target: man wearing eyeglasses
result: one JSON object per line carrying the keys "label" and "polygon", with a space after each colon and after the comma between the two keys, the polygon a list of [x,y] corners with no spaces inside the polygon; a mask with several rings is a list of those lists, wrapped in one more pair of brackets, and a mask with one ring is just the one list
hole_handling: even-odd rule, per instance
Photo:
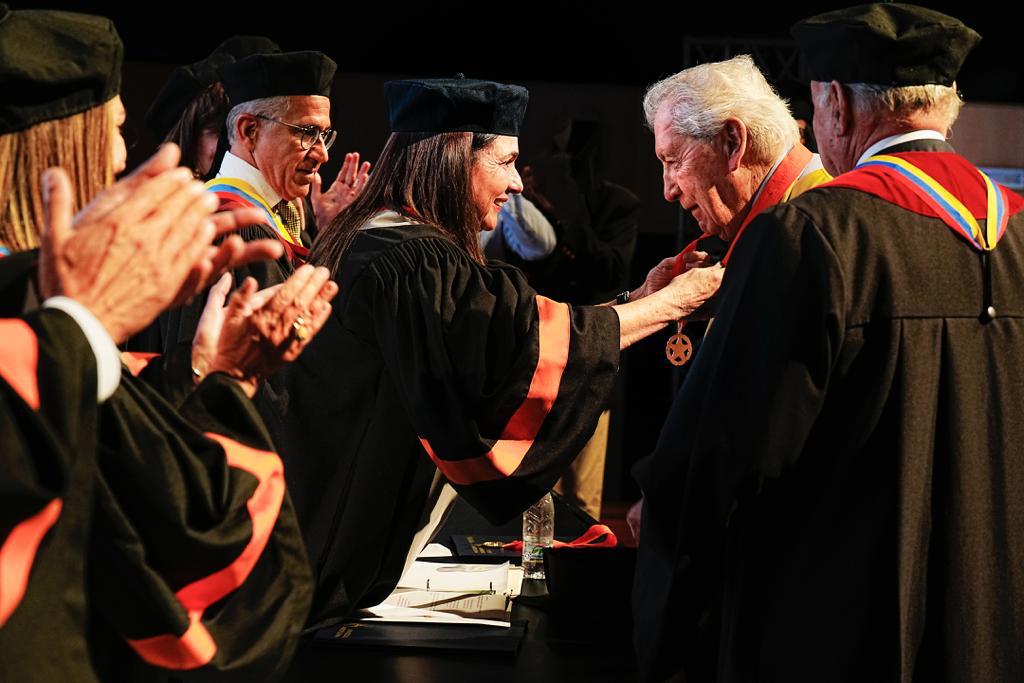
{"label": "man wearing eyeglasses", "polygon": [[[319,51],[253,55],[218,67],[218,75],[231,106],[226,123],[229,148],[216,175],[206,186],[220,198],[222,211],[246,206],[261,210],[264,218],[261,223],[242,228],[238,233],[247,241],[276,237],[283,245],[286,253],[275,261],[258,262],[234,271],[234,286],[240,286],[247,275],[255,278],[261,288],[284,282],[306,258],[311,239],[304,230],[309,209],[304,201],[316,181],[319,167],[326,162],[336,133],[330,128],[330,92],[337,64]],[[200,296],[188,306],[165,313],[159,323],[164,353],[193,340],[206,299]]]}
{"label": "man wearing eyeglasses", "polygon": [[308,243],[303,233],[303,200],[309,192],[320,166],[328,161],[328,150],[336,135],[330,127],[330,89],[337,64],[321,52],[306,51],[268,55],[256,55],[222,66],[218,72],[231,106],[227,119],[227,134],[230,147],[215,178],[208,183],[208,189],[217,193],[225,204],[244,202],[264,209],[267,219],[260,227],[260,238],[269,231],[284,243],[291,265],[298,265],[306,256]]}

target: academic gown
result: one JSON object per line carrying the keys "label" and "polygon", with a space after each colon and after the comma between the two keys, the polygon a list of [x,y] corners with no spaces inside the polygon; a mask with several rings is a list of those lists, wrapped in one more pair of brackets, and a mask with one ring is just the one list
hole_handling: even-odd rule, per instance
{"label": "academic gown", "polygon": [[176,412],[147,384],[129,376],[101,409],[96,515],[90,554],[95,659],[105,662],[107,680],[160,680],[169,671],[176,680],[276,680],[290,661],[311,597],[308,562],[285,486],[284,469],[253,405],[232,380],[218,374],[207,378]]}
{"label": "academic gown", "polygon": [[[1024,380],[1024,219],[1018,212],[995,250],[985,258],[941,222],[851,188],[825,186],[766,212],[753,222],[735,250],[720,292],[716,318],[666,425],[642,485],[646,495],[634,596],[637,655],[645,679],[659,680],[684,673],[688,680],[749,681],[1024,681],[1024,482]],[[889,151],[951,151],[943,142],[919,141]],[[980,316],[989,302],[998,312],[991,322]]]}
{"label": "academic gown", "polygon": [[[209,292],[207,288],[184,306],[165,311],[145,330],[128,344],[129,350],[160,353],[166,370],[164,379],[157,378],[157,373],[150,372],[150,383],[160,383],[161,393],[175,405],[180,394],[178,390],[183,378],[187,383],[191,377],[191,347]],[[236,233],[245,241],[277,239],[285,244],[286,252],[279,259],[258,261],[232,269],[232,289],[238,289],[248,276],[255,279],[260,290],[284,283],[304,261],[307,247],[312,241],[309,226],[315,227],[311,204],[307,198],[304,212],[306,228],[302,233],[300,252],[292,252],[293,246],[287,243],[275,228],[267,224],[256,224],[240,228]],[[253,400],[263,415],[271,415],[288,409],[275,375],[263,382]],[[250,205],[222,198],[221,211]]]}
{"label": "academic gown", "polygon": [[264,416],[286,463],[290,485],[317,583],[310,626],[323,625],[341,620],[355,609],[380,603],[397,584],[437,471],[471,504],[493,522],[507,522],[545,494],[592,433],[618,365],[618,316],[608,307],[572,307],[537,296],[517,269],[501,264],[481,266],[433,227],[406,223],[360,230],[336,278],[342,290],[329,321],[297,362],[282,373],[288,411]]}
{"label": "academic gown", "polygon": [[91,527],[96,458],[97,375],[95,356],[77,323],[62,311],[48,308],[20,318],[0,319],[0,533],[0,681],[97,681],[88,646],[85,556]]}
{"label": "academic gown", "polygon": [[[75,577],[75,592],[66,591],[76,603],[79,623],[61,631],[59,618],[24,609],[26,640],[31,643],[15,661],[25,673],[10,680],[130,680],[229,681],[274,680],[288,666],[312,596],[307,559],[285,485],[283,466],[253,405],[232,380],[215,374],[204,380],[177,410],[152,387],[123,368],[120,386],[102,405],[96,407],[95,362],[72,373],[76,339],[73,329],[59,337],[69,347],[40,357],[39,372],[50,372],[39,391],[63,391],[45,405],[84,432],[67,452],[77,456],[75,486],[65,486],[67,499],[59,523],[74,525],[81,539],[52,562],[42,553],[33,565],[32,588],[36,572]],[[0,269],[0,302],[26,302],[35,254],[6,258]],[[53,648],[67,636],[68,657],[53,657]],[[69,393],[80,384],[92,390],[77,399]],[[54,590],[41,579],[39,589],[44,595]],[[63,667],[59,675],[44,675],[49,667]],[[29,317],[64,315],[45,310]],[[61,537],[44,538],[44,550]],[[74,655],[87,649],[87,661]],[[0,627],[0,647],[7,636]]]}

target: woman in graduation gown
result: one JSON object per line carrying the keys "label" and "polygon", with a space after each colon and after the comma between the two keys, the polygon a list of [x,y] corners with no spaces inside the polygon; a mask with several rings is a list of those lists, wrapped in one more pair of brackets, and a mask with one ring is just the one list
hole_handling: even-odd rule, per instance
{"label": "woman in graduation gown", "polygon": [[545,494],[591,434],[617,371],[620,349],[696,309],[718,286],[718,273],[692,271],[654,294],[642,287],[633,295],[640,300],[620,306],[573,307],[536,295],[519,270],[498,262],[486,263],[478,248],[477,232],[494,228],[502,204],[523,186],[515,167],[527,93],[522,87],[461,79],[394,81],[384,86],[393,132],[361,197],[316,239],[311,262],[330,268],[343,296],[317,342],[284,375],[289,411],[265,416],[289,471],[289,483],[317,582],[309,627],[335,623],[357,608],[378,604],[394,587],[406,563],[428,539],[430,527],[455,491],[493,522],[509,521]]}
{"label": "woman in graduation gown", "polygon": [[[261,379],[298,355],[328,316],[333,291],[325,270],[302,269],[278,291],[259,295],[250,281],[223,311],[210,307],[216,337],[204,380],[183,395],[180,409],[123,368],[115,346],[153,319],[181,286],[179,301],[196,291],[208,271],[240,262],[241,244],[212,247],[183,239],[213,232],[195,228],[214,211],[198,183],[176,170],[177,148],[164,148],[146,166],[107,192],[100,191],[124,165],[124,144],[115,127],[124,119],[119,97],[122,44],[109,20],[66,12],[10,11],[0,4],[0,70],[10,96],[0,107],[0,155],[3,159],[0,232],[16,252],[38,244],[42,227],[50,224],[49,252],[22,251],[0,261],[0,432],[4,475],[0,492],[0,680],[68,681],[174,679],[270,680],[287,664],[311,598],[307,561],[284,485],[283,466],[250,399]],[[87,351],[90,333],[63,313],[45,307],[62,293],[108,345],[113,361]],[[144,253],[181,276],[174,284],[162,272],[143,284],[127,265]],[[72,178],[41,191],[40,171],[50,165],[66,166]],[[122,259],[101,278],[74,275],[91,264]],[[208,261],[188,280],[184,254],[204,254]],[[110,305],[132,296],[151,309],[147,318],[134,307]],[[58,194],[67,215],[61,232],[54,228]],[[81,208],[71,229],[71,207]]]}

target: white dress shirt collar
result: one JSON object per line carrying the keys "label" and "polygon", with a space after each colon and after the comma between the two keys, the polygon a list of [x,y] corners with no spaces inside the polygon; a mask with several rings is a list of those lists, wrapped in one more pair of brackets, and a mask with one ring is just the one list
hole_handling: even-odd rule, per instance
{"label": "white dress shirt collar", "polygon": [[929,139],[945,141],[945,136],[938,131],[924,129],[926,130],[918,130],[886,137],[872,144],[861,156],[857,164],[858,166],[864,163],[870,157],[885,149],[901,144],[912,141]]}
{"label": "white dress shirt collar", "polygon": [[263,175],[259,170],[242,159],[229,152],[226,152],[216,177],[238,178],[249,184],[272,209],[282,200],[281,196],[270,187]]}

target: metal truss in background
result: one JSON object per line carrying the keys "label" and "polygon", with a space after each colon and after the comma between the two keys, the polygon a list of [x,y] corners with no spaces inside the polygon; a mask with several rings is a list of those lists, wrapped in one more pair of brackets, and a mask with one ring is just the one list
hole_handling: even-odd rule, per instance
{"label": "metal truss in background", "polygon": [[750,54],[768,80],[777,84],[800,80],[799,71],[799,52],[794,41],[779,39],[696,38],[685,37],[683,43],[683,68],[687,68],[703,63],[725,60],[740,54]]}

